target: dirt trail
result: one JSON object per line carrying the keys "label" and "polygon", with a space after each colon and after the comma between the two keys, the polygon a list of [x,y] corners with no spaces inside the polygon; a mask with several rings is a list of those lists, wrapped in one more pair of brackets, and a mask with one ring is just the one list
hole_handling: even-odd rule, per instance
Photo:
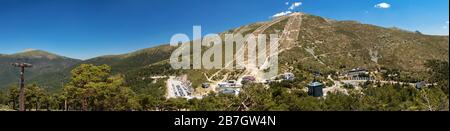
{"label": "dirt trail", "polygon": [[[290,17],[288,16],[284,16],[277,18],[273,21],[262,26],[257,28],[252,34],[255,36],[258,36],[258,34],[261,34],[270,27]],[[212,81],[212,77],[213,78],[219,74],[219,73],[224,70],[222,69],[209,76],[209,78],[205,73],[205,77],[210,81]],[[233,66],[233,65],[236,60],[235,58],[232,62],[231,60],[230,62],[225,64],[225,67],[228,67]],[[241,52],[245,50],[243,49],[247,49],[247,44],[243,44],[245,45],[237,51],[235,52]],[[236,58],[239,57],[243,57],[241,56],[236,56]],[[246,74],[245,72],[244,74]]]}
{"label": "dirt trail", "polygon": [[283,49],[289,48],[295,45],[298,40],[298,36],[299,36],[303,13],[295,13],[293,14],[292,14],[286,26],[285,27],[280,40],[280,47]]}
{"label": "dirt trail", "polygon": [[278,52],[273,53],[275,54],[271,54],[270,55],[268,51],[267,54],[269,54],[264,63],[261,67],[262,68],[251,70],[250,74],[254,75],[258,78],[255,79],[263,79],[264,71],[262,70],[269,68],[270,64],[270,63],[269,59],[274,56],[277,55],[286,50],[288,50],[295,45],[298,40],[299,35],[302,21],[302,18],[303,14],[301,13],[294,13],[290,15],[289,14],[289,19],[286,25],[285,26],[283,31],[279,40],[279,47],[274,46],[268,47],[270,48],[266,51],[275,50],[275,48],[278,48]]}
{"label": "dirt trail", "polygon": [[283,16],[278,18],[277,18],[271,22],[267,24],[263,25],[255,30],[252,34],[256,36],[259,34],[265,33],[263,32],[268,29],[270,27],[290,17],[288,16]]}
{"label": "dirt trail", "polygon": [[[279,40],[279,51],[273,54],[269,54],[265,62],[262,67],[263,68],[257,68],[257,66],[253,65],[249,65],[247,64],[245,69],[246,69],[242,74],[241,76],[249,75],[256,76],[256,79],[259,80],[261,79],[263,71],[264,67],[268,66],[269,64],[269,58],[278,54],[293,47],[298,40],[299,33],[302,21],[302,18],[303,14],[301,13],[294,13],[289,15],[280,17],[273,21],[264,25],[263,25],[255,30],[252,34],[256,36],[263,33],[269,28],[274,25],[284,20],[289,19],[286,25],[285,26],[283,31]],[[208,77],[205,73],[206,78],[210,81],[212,81],[212,78],[218,75],[224,69],[222,69]],[[244,53],[246,48],[247,50],[247,44],[243,44],[245,45],[237,51],[235,52],[240,52],[244,51]],[[230,62],[225,64],[225,67],[233,66],[235,60],[237,59],[234,59],[234,60]],[[269,51],[277,47],[268,47]],[[239,57],[243,57],[241,56],[236,56],[236,58]]]}

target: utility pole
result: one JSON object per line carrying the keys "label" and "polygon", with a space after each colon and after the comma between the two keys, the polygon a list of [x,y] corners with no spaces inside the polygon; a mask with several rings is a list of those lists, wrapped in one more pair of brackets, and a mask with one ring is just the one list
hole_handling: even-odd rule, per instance
{"label": "utility pole", "polygon": [[32,66],[31,64],[25,63],[13,63],[12,65],[16,67],[17,67],[21,68],[20,79],[20,84],[19,101],[19,111],[25,111],[25,103],[24,105],[25,101],[24,96],[25,95],[24,78],[25,68],[31,68]]}
{"label": "utility pole", "polygon": [[[68,110],[67,105],[67,98],[64,98],[64,108],[63,106],[64,109],[62,110],[67,111]],[[61,85],[63,89],[64,87],[64,80],[66,77],[64,74],[63,77],[61,81]]]}

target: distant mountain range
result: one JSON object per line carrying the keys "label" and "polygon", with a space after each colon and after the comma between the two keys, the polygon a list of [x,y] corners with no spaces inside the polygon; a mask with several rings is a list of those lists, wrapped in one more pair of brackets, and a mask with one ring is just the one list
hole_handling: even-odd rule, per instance
{"label": "distant mountain range", "polygon": [[[436,36],[424,35],[417,32],[406,31],[395,28],[387,28],[364,24],[353,21],[338,21],[307,14],[296,14],[279,17],[267,22],[261,22],[244,26],[224,32],[225,33],[240,33],[244,34],[257,33],[263,33],[268,34],[277,33],[281,35],[280,46],[281,51],[279,56],[281,72],[289,70],[300,70],[300,67],[306,67],[324,70],[328,70],[339,71],[359,67],[370,68],[380,68],[397,69],[408,72],[423,72],[426,70],[423,64],[427,60],[435,59],[448,61],[449,53],[449,36]],[[43,51],[36,50],[9,55],[0,55],[0,88],[5,87],[18,81],[18,69],[13,68],[10,64],[21,58],[26,58],[27,61],[36,66],[29,70],[27,77],[32,82],[51,87],[60,87],[61,81],[68,78],[70,70],[80,64],[87,63],[99,65],[106,64],[111,66],[114,74],[124,74],[129,82],[144,81],[147,76],[168,73],[176,73],[176,71],[171,70],[167,60],[169,59],[172,52],[175,48],[168,45],[162,45],[156,47],[144,49],[131,53],[120,55],[103,56],[83,61],[64,57]],[[206,81],[201,71],[194,72],[183,72],[191,75],[191,81]]]}
{"label": "distant mountain range", "polygon": [[18,84],[19,78],[20,69],[12,66],[11,64],[17,62],[24,62],[32,64],[33,66],[32,68],[26,69],[26,80],[34,79],[38,77],[42,74],[55,72],[59,72],[67,68],[72,66],[77,63],[81,62],[81,60],[60,56],[55,54],[40,50],[30,50],[14,54],[8,55],[0,55],[0,77],[1,75],[0,83],[0,87],[4,87],[8,86],[12,84]]}

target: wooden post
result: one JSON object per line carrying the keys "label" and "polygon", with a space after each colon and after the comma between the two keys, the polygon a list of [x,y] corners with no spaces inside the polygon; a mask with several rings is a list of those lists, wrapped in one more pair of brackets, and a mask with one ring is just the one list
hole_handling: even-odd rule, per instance
{"label": "wooden post", "polygon": [[19,100],[19,111],[25,111],[25,85],[24,81],[25,82],[24,78],[25,68],[33,67],[31,66],[33,65],[26,63],[16,63],[12,64],[13,66],[21,68],[20,77],[20,83]]}

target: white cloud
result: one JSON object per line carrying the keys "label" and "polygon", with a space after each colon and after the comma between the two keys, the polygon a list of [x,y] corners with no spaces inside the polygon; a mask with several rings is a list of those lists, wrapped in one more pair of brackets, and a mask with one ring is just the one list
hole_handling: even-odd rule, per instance
{"label": "white cloud", "polygon": [[289,8],[289,10],[293,10],[303,4],[300,2],[294,2]]}
{"label": "white cloud", "polygon": [[292,12],[292,11],[302,5],[302,3],[300,2],[295,2],[291,3],[289,2],[285,2],[285,5],[290,5],[287,11],[285,11],[277,13],[276,14],[272,16],[272,18],[277,17],[288,15],[294,12]]}
{"label": "white cloud", "polygon": [[293,13],[290,11],[283,11],[285,12],[281,12],[274,15],[271,17],[278,17],[287,15]]}
{"label": "white cloud", "polygon": [[376,8],[387,9],[391,7],[391,5],[387,3],[383,2],[383,3],[376,4],[374,7]]}

